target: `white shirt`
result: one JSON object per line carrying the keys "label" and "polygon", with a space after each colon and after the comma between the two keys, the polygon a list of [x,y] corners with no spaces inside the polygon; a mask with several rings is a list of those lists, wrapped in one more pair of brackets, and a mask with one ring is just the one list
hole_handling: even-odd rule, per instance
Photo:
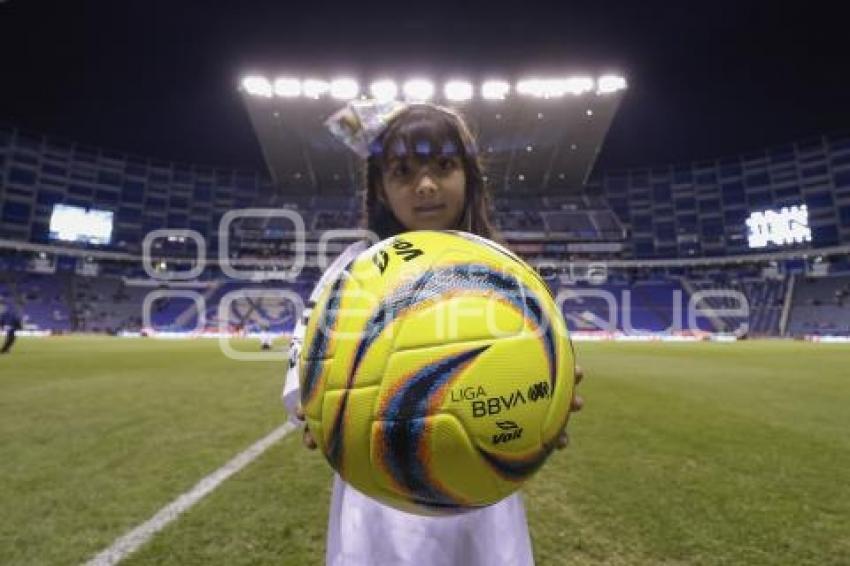
{"label": "white shirt", "polygon": [[[384,505],[362,494],[335,474],[330,511],[326,555],[326,566],[533,566],[533,557],[523,502],[519,492],[489,507],[458,515],[443,517],[429,517],[406,513]],[[292,421],[301,424],[294,416],[300,397],[298,371],[298,359],[310,313],[324,286],[333,281],[348,262],[368,247],[368,242],[358,242],[348,247],[325,272],[311,294],[301,319],[297,322],[290,345],[290,362],[283,393],[283,401]]]}

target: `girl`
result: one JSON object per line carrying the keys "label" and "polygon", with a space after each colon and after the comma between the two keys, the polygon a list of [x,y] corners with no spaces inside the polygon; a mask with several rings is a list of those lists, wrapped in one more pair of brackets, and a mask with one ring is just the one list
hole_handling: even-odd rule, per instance
{"label": "girl", "polygon": [[[498,238],[489,218],[489,200],[472,136],[461,118],[450,110],[426,104],[399,107],[370,135],[360,136],[360,153],[366,157],[365,227],[383,239],[406,231],[419,230],[462,230],[491,239]],[[388,507],[359,493],[336,475],[334,481],[328,532],[326,562],[327,566],[402,566],[415,565],[444,566],[524,566],[534,564],[523,503],[519,492],[487,508],[447,517],[427,517],[410,514]],[[293,335],[291,360],[283,397],[288,413],[303,421],[298,401],[298,352],[310,311],[323,286],[335,279],[343,265],[369,246],[367,242],[358,242],[347,248],[321,278]],[[317,446],[309,431],[304,429],[304,444],[312,450]],[[348,134],[359,135],[360,119],[355,119]],[[572,403],[572,411],[580,410],[582,402],[577,396]],[[563,432],[559,447],[566,446],[566,436]]]}

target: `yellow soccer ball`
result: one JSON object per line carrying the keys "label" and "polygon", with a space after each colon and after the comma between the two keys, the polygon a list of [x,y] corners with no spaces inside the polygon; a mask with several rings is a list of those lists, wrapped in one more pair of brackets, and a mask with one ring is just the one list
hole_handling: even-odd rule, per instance
{"label": "yellow soccer ball", "polygon": [[418,231],[406,233],[378,243],[355,258],[323,293],[310,316],[301,353],[301,391],[306,420],[323,454],[342,478],[363,493],[393,507],[422,514],[455,513],[492,504],[516,491],[545,462],[566,422],[574,383],[574,358],[565,323],[545,282],[516,255],[489,240],[461,232]]}

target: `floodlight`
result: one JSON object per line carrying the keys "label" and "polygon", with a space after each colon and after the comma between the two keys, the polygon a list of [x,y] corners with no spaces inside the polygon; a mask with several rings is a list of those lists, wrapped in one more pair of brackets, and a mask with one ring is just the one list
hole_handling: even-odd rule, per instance
{"label": "floodlight", "polygon": [[272,86],[267,78],[261,76],[253,75],[251,76],[246,76],[242,81],[242,86],[248,94],[255,96],[272,97]]}
{"label": "floodlight", "polygon": [[588,77],[573,77],[569,78],[549,78],[545,79],[535,78],[519,81],[516,88],[518,93],[541,98],[554,98],[561,97],[569,93],[579,95],[592,90],[594,85],[593,79]]}
{"label": "floodlight", "polygon": [[306,79],[303,83],[303,96],[315,99],[319,98],[330,90],[330,86],[327,81],[316,79]]}
{"label": "floodlight", "polygon": [[519,81],[516,86],[516,90],[519,94],[543,98],[548,98],[556,95],[556,82],[550,79],[539,79],[536,78]]}
{"label": "floodlight", "polygon": [[287,98],[292,98],[300,96],[302,92],[302,86],[301,81],[296,78],[286,77],[278,77],[274,83],[274,91],[277,96]]}
{"label": "floodlight", "polygon": [[575,95],[580,95],[593,90],[594,86],[594,82],[593,78],[580,76],[581,77],[572,77],[564,80],[562,84],[565,92],[571,93]]}
{"label": "floodlight", "polygon": [[426,101],[433,97],[434,90],[434,86],[431,81],[424,79],[411,79],[404,84],[403,89],[405,96],[408,100],[419,101]]}
{"label": "floodlight", "polygon": [[393,100],[398,96],[398,87],[394,81],[388,79],[384,79],[373,82],[370,86],[370,92],[375,99],[382,102]]}
{"label": "floodlight", "polygon": [[600,77],[597,82],[597,92],[600,94],[612,93],[627,88],[626,80],[622,77],[614,75],[605,75]]}
{"label": "floodlight", "polygon": [[444,94],[447,100],[458,102],[467,101],[471,99],[473,95],[473,89],[472,84],[467,81],[455,80],[447,82],[444,86]]}
{"label": "floodlight", "polygon": [[340,100],[349,100],[357,97],[359,93],[359,85],[355,80],[348,78],[338,78],[330,82],[330,93],[333,98]]}
{"label": "floodlight", "polygon": [[483,83],[481,88],[482,98],[490,100],[504,100],[510,91],[510,84],[504,81],[496,80],[491,80]]}

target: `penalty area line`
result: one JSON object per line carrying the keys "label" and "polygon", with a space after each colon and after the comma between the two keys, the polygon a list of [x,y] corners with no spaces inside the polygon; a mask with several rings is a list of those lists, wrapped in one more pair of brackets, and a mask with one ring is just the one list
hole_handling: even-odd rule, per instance
{"label": "penalty area line", "polygon": [[85,563],[85,566],[110,566],[116,564],[147,542],[157,533],[183,513],[218,487],[223,482],[252,462],[273,445],[298,427],[288,421],[233,458],[223,466],[200,480],[194,487],[177,498],[159,511],[151,518],[120,537],[110,546]]}

